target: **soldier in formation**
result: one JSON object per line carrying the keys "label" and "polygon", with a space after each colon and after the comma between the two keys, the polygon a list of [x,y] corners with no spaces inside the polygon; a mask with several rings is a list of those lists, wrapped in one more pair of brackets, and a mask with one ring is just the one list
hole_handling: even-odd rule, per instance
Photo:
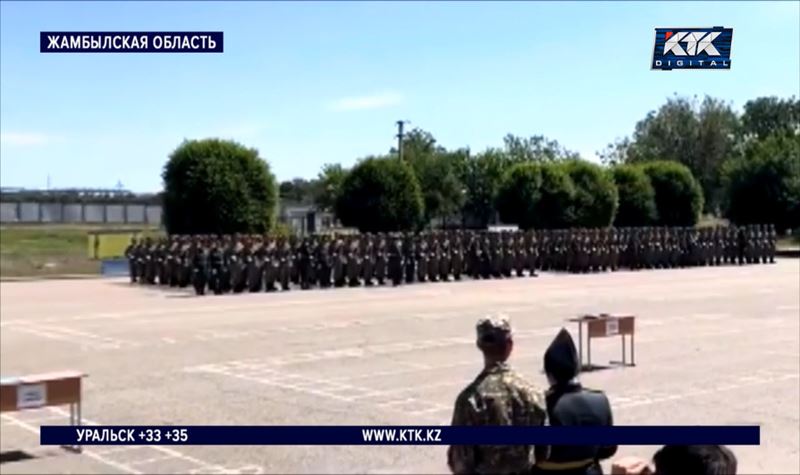
{"label": "soldier in formation", "polygon": [[181,288],[192,286],[198,294],[213,293],[274,292],[279,290],[409,284],[417,282],[444,282],[461,279],[465,275],[475,279],[504,279],[536,276],[538,271],[555,271],[575,273],[712,266],[774,263],[776,239],[774,226],[752,225],[740,227],[658,227],[508,231],[500,232],[463,230],[414,233],[385,233],[350,235],[317,235],[300,238],[265,235],[231,236],[189,235],[133,240],[125,251],[129,264],[131,282]]}

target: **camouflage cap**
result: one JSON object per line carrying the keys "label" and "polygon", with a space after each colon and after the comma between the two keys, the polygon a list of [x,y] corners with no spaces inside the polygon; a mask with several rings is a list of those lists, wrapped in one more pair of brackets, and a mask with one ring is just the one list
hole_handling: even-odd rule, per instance
{"label": "camouflage cap", "polygon": [[491,315],[480,319],[477,323],[476,330],[478,343],[485,343],[490,344],[503,342],[509,339],[512,335],[511,325],[509,317],[503,314]]}

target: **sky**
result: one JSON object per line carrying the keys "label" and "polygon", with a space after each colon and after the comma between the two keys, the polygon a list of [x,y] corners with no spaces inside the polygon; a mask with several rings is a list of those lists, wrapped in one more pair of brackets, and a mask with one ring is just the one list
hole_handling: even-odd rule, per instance
{"label": "sky", "polygon": [[[397,119],[431,132],[447,148],[469,147],[474,152],[501,145],[504,135],[544,135],[591,160],[609,143],[631,134],[636,122],[674,96],[712,96],[730,101],[738,111],[747,100],[761,96],[800,97],[800,2],[590,2],[393,2],[1,2],[0,7],[0,185],[7,187],[122,187],[141,193],[161,190],[161,172],[170,153],[185,139],[226,138],[257,149],[279,180],[315,177],[326,162],[350,166],[365,155],[387,153],[395,143]],[[40,54],[39,31],[224,31],[224,54]],[[733,27],[732,68],[728,71],[650,71],[655,27],[709,27]]]}

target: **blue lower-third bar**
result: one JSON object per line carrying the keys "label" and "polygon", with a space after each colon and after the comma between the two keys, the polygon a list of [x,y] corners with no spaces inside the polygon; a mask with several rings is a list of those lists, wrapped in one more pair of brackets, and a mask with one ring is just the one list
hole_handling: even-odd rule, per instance
{"label": "blue lower-third bar", "polygon": [[689,426],[529,427],[401,426],[96,426],[86,427],[64,426],[41,426],[40,443],[44,445],[489,445],[655,445],[682,444],[760,445],[760,426]]}

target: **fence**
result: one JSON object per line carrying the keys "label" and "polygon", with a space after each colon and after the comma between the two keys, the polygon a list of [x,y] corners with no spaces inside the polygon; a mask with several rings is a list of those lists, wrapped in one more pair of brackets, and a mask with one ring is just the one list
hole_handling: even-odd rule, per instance
{"label": "fence", "polygon": [[162,219],[162,206],[157,204],[133,203],[87,203],[20,201],[21,202],[0,202],[0,223],[4,224],[15,223],[69,223],[96,224],[143,224],[155,226],[160,226]]}

